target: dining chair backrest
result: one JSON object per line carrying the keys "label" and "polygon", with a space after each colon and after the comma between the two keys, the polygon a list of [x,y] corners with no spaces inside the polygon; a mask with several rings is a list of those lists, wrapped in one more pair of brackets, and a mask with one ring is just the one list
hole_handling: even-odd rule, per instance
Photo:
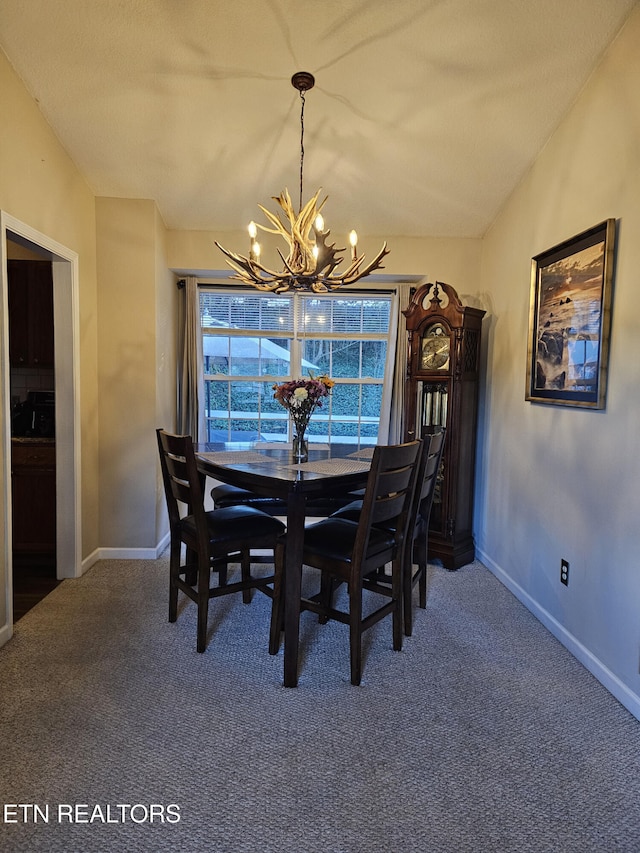
{"label": "dining chair backrest", "polygon": [[358,531],[354,548],[352,562],[354,566],[360,565],[365,572],[369,569],[366,560],[371,529],[375,526],[394,531],[397,546],[401,544],[406,537],[418,472],[418,463],[422,442],[416,440],[404,444],[375,447],[358,523]]}
{"label": "dining chair backrest", "polygon": [[161,466],[170,526],[179,526],[182,516],[179,504],[186,504],[186,514],[193,515],[196,529],[206,530],[206,523],[204,515],[204,477],[198,470],[191,435],[174,435],[162,430],[157,430]]}

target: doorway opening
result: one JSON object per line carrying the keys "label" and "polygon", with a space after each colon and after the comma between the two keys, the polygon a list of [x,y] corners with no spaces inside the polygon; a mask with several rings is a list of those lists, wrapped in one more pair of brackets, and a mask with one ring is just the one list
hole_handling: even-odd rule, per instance
{"label": "doorway opening", "polygon": [[[4,524],[0,534],[0,588],[4,588],[4,600],[0,600],[0,645],[11,636],[13,621],[21,615],[21,606],[13,612],[14,560],[24,542],[14,541],[24,535],[25,524],[30,521],[19,508],[20,496],[17,492],[15,466],[12,456],[13,444],[28,444],[27,452],[22,446],[22,456],[36,456],[36,491],[29,485],[38,503],[31,508],[39,527],[36,532],[36,550],[48,551],[50,556],[48,576],[33,585],[36,598],[65,578],[79,577],[81,572],[79,374],[78,259],[75,253],[8,215],[0,211],[0,248],[2,283],[2,369],[1,382],[5,416],[2,420],[1,464],[5,482],[0,502]],[[11,341],[8,268],[17,255],[47,268],[50,275],[53,323],[48,332],[40,328],[36,334],[36,350],[51,332],[53,349],[48,367],[34,361],[43,355],[29,354],[32,372],[15,370],[16,352],[10,353]],[[12,430],[31,433],[24,436],[12,435]],[[22,416],[18,426],[12,417],[16,414]]]}
{"label": "doorway opening", "polygon": [[13,618],[14,623],[51,591],[58,583],[56,565],[56,470],[55,447],[55,376],[54,301],[52,262],[30,249],[15,242],[7,236],[8,324],[11,414],[11,459]]}

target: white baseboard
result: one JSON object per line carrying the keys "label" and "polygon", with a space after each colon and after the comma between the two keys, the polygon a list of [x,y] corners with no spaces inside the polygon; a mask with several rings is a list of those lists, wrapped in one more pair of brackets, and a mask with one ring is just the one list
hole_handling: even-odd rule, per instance
{"label": "white baseboard", "polygon": [[13,628],[12,623],[8,622],[0,628],[0,647],[7,643],[11,638],[13,634]]}
{"label": "white baseboard", "polygon": [[100,558],[99,553],[99,549],[95,549],[90,555],[82,560],[81,567],[81,576],[92,567]]}
{"label": "white baseboard", "polygon": [[94,550],[91,555],[84,559],[82,563],[82,573],[87,572],[98,560],[121,560],[125,559],[138,560],[153,560],[158,559],[168,546],[170,539],[168,532],[159,543],[154,547],[150,548],[118,548],[102,547]]}
{"label": "white baseboard", "polygon": [[499,566],[485,553],[476,548],[476,556],[487,568],[550,632],[554,636],[636,719],[640,720],[640,697],[627,686],[613,673],[587,648],[546,610],[541,606]]}
{"label": "white baseboard", "polygon": [[154,548],[99,548],[99,560],[154,560],[159,558],[165,549],[167,543],[160,544]]}

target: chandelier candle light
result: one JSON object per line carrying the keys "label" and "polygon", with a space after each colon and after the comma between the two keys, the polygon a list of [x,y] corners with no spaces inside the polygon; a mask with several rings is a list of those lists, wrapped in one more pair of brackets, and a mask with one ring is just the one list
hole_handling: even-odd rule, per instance
{"label": "chandelier candle light", "polygon": [[[259,204],[272,227],[251,222],[249,226],[250,247],[248,256],[239,255],[226,249],[215,240],[216,246],[223,252],[235,274],[232,278],[255,287],[260,290],[281,293],[292,290],[324,293],[355,282],[383,267],[382,260],[389,252],[386,242],[370,263],[363,267],[364,255],[357,255],[357,232],[350,231],[351,263],[342,273],[339,268],[343,260],[339,253],[345,250],[327,242],[331,231],[325,229],[321,211],[328,197],[319,202],[320,188],[303,207],[304,127],[305,93],[316,84],[313,75],[307,72],[298,72],[292,76],[292,85],[299,91],[301,100],[300,175],[300,189],[299,210],[296,214],[287,188],[275,200],[285,215],[285,221]],[[260,262],[261,247],[257,239],[257,228],[281,236],[288,243],[289,253],[287,258],[277,249],[285,268],[280,272],[269,269]]]}
{"label": "chandelier candle light", "polygon": [[297,379],[282,383],[273,385],[274,397],[279,403],[287,409],[294,425],[293,448],[293,455],[295,463],[302,463],[308,461],[308,446],[305,435],[311,416],[317,407],[322,406],[322,398],[327,397],[335,383],[327,375],[316,377],[311,376],[307,379]]}

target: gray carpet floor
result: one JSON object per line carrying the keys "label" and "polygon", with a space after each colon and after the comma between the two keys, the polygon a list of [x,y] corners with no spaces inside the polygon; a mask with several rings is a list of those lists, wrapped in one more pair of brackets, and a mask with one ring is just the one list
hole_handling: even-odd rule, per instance
{"label": "gray carpet floor", "polygon": [[456,572],[430,567],[428,609],[417,613],[414,633],[399,654],[391,649],[391,626],[386,620],[368,633],[363,686],[350,686],[346,625],[319,626],[312,614],[303,614],[301,675],[298,689],[282,688],[282,657],[266,653],[270,600],[258,593],[248,607],[236,596],[212,602],[209,646],[203,656],[195,652],[195,607],[185,603],[176,624],[167,623],[167,560],[104,561],[80,579],[64,582],[16,624],[14,637],[0,652],[0,792],[1,796],[0,849],[4,851],[97,851],[221,851],[227,853],[458,853],[640,851],[640,724],[477,562]]}

